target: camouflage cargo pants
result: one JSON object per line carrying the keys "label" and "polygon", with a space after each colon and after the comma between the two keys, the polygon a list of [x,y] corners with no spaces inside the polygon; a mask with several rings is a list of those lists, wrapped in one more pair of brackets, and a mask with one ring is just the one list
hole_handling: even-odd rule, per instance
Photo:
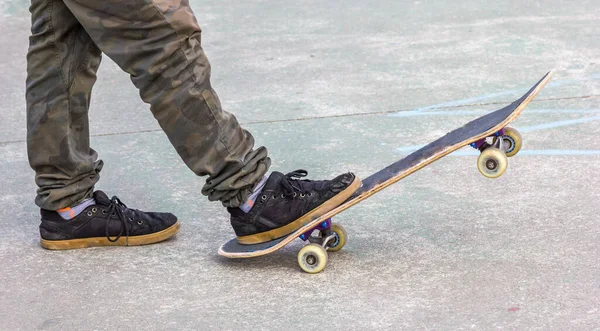
{"label": "camouflage cargo pants", "polygon": [[218,98],[210,83],[210,65],[201,47],[201,30],[188,3],[183,0],[33,0],[30,7],[32,24],[29,50],[27,56],[27,86],[26,90],[28,135],[27,140],[29,161],[36,174],[37,191],[36,204],[44,209],[56,210],[90,197],[103,163],[90,145],[88,119],[90,96],[103,53],[110,57],[125,71],[129,73],[143,100],[150,105],[152,113],[187,166],[199,176],[209,176],[201,191],[213,201],[220,200],[226,206],[238,206],[248,195],[252,186],[264,175],[270,164],[266,149],[262,147],[254,149],[254,140],[251,134],[240,127],[235,117],[222,109]]}

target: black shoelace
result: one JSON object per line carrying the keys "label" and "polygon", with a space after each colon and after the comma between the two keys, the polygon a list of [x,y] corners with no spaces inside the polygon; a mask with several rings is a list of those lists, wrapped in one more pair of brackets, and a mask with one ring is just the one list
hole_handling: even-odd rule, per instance
{"label": "black shoelace", "polygon": [[291,196],[295,197],[298,193],[302,196],[307,195],[311,196],[310,188],[302,187],[302,183],[309,183],[311,180],[300,180],[300,178],[306,177],[308,173],[306,170],[300,169],[287,173],[281,182],[284,192],[283,196]]}
{"label": "black shoelace", "polygon": [[[132,220],[132,218],[127,216],[124,212],[127,208],[125,204],[121,202],[119,198],[115,196],[113,196],[110,201],[111,201],[107,209],[107,218],[105,230],[107,239],[111,242],[115,242],[121,238],[124,231],[126,236],[126,241],[128,241],[129,233],[129,225],[127,221],[128,219]],[[121,223],[119,234],[113,239],[110,238],[109,229],[109,222],[111,221],[112,215],[116,215]]]}

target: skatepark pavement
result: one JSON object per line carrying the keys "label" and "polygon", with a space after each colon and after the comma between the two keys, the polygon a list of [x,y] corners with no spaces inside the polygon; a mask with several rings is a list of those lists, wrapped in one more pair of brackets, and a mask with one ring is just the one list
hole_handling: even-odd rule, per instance
{"label": "skatepark pavement", "polygon": [[344,250],[329,255],[328,265],[320,275],[303,274],[296,261],[300,240],[272,255],[248,260],[230,260],[217,256],[218,247],[233,236],[226,212],[218,203],[209,203],[199,192],[204,181],[184,166],[126,75],[104,56],[90,109],[92,144],[106,164],[97,188],[120,197],[127,205],[144,210],[171,211],[183,222],[181,233],[165,243],[145,247],[101,248],[55,252],[39,247],[39,210],[33,203],[36,187],[27,161],[24,88],[29,22],[26,0],[0,0],[0,210],[0,330],[233,330],[348,329],[431,330],[494,329],[585,330],[600,329],[600,177],[600,43],[598,39],[600,4],[596,1],[563,2],[435,1],[197,1],[191,3],[203,29],[203,46],[213,66],[213,85],[223,103],[271,154],[274,171],[308,170],[311,178],[325,178],[349,170],[363,178],[476,117],[511,103],[550,70],[555,70],[554,78],[513,124],[523,135],[524,145],[503,176],[493,181],[478,174],[475,151],[465,148],[438,161],[337,216],[350,235]]}

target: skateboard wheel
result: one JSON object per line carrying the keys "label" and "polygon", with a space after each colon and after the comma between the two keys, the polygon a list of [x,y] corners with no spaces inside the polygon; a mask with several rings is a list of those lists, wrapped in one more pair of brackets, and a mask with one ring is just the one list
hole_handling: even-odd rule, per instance
{"label": "skateboard wheel", "polygon": [[504,134],[502,137],[505,148],[505,152],[507,157],[511,157],[517,154],[520,150],[522,146],[522,137],[518,131],[507,126],[504,130]]}
{"label": "skateboard wheel", "polygon": [[347,234],[344,228],[344,227],[339,224],[335,223],[331,224],[331,229],[335,235],[335,239],[329,244],[328,245],[328,251],[334,252],[338,251],[342,249],[346,243],[347,239]]}
{"label": "skateboard wheel", "polygon": [[506,154],[502,151],[494,147],[490,147],[482,152],[478,158],[477,166],[481,174],[489,178],[496,178],[502,175],[506,170],[508,162]]}
{"label": "skateboard wheel", "polygon": [[298,254],[298,261],[300,268],[304,271],[308,273],[314,274],[322,271],[325,267],[328,258],[326,250],[322,246],[312,243],[314,244],[309,244],[303,247]]}

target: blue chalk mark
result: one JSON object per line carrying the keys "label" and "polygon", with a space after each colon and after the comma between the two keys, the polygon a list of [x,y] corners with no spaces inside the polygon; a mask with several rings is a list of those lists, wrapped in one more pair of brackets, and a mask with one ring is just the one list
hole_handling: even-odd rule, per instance
{"label": "blue chalk mark", "polygon": [[450,116],[471,115],[477,115],[481,114],[482,115],[486,113],[485,111],[477,110],[469,110],[447,111],[433,111],[423,112],[419,110],[412,110],[408,111],[402,111],[397,113],[393,113],[388,116],[395,117],[405,117],[428,116]]}
{"label": "blue chalk mark", "polygon": [[[546,149],[542,150],[521,150],[518,154],[518,156],[578,156],[585,155],[583,156],[592,155],[600,155],[600,150],[590,150],[554,149]],[[456,156],[478,156],[480,152],[472,150],[460,150],[453,153],[449,155]]]}
{"label": "blue chalk mark", "polygon": [[579,155],[600,155],[600,150],[567,150],[551,149],[549,150],[521,150],[518,155],[539,155],[548,156],[559,155],[557,156],[566,155],[572,156]]}
{"label": "blue chalk mark", "polygon": [[[388,115],[391,116],[408,116],[401,113],[420,112],[427,112],[432,109],[474,105],[474,103],[483,101],[498,97],[509,95],[519,95],[524,89],[510,89],[504,91],[485,94],[479,96],[468,98],[450,101],[432,105],[421,107],[408,111],[402,111]],[[582,79],[576,80],[572,79],[554,80],[549,82],[546,86],[551,88],[558,87],[565,85],[574,85],[581,84],[582,81],[589,80],[600,80],[600,73],[596,72]],[[413,114],[412,116],[417,116]]]}
{"label": "blue chalk mark", "polygon": [[[428,116],[461,116],[476,115],[480,116],[490,112],[491,111],[477,110],[457,110],[435,111],[430,111],[424,112],[413,110],[408,111],[403,111],[395,113],[390,114],[389,116],[394,117],[405,117]],[[527,114],[542,114],[546,113],[567,114],[579,114],[577,113],[586,114],[595,114],[600,113],[600,109],[533,109],[531,110],[527,110]]]}
{"label": "blue chalk mark", "polygon": [[[600,150],[575,150],[569,149],[565,150],[561,149],[530,150],[524,149],[519,152],[517,156],[579,156],[596,155],[600,155]],[[479,151],[474,150],[470,149],[463,149],[450,154],[450,156],[479,156]],[[404,151],[401,151],[402,154],[407,154],[414,151],[418,149],[417,147],[412,150],[408,150],[408,148],[405,148]],[[407,146],[410,147],[415,147],[413,146]]]}
{"label": "blue chalk mark", "polygon": [[517,128],[517,130],[523,133],[531,132],[541,130],[548,129],[577,124],[600,120],[600,116],[594,116],[592,117],[587,117],[578,119],[558,121],[537,125],[525,127]]}
{"label": "blue chalk mark", "polygon": [[[600,120],[600,116],[592,116],[578,119],[557,121],[543,124],[523,127],[515,127],[519,132],[523,133],[527,133],[541,130],[550,129],[577,124],[585,123]],[[415,145],[400,147],[395,150],[402,154],[408,154],[413,152],[425,146],[425,144],[421,144],[419,145]],[[521,151],[520,154],[524,152],[526,151]]]}
{"label": "blue chalk mark", "polygon": [[510,95],[517,93],[521,89],[511,89],[513,90],[508,90],[500,92],[492,93],[485,94],[480,96],[463,99],[455,100],[437,104],[427,106],[414,109],[413,111],[420,112],[438,108],[447,107],[459,106],[463,106],[480,101],[482,101],[501,96]]}
{"label": "blue chalk mark", "polygon": [[416,145],[400,147],[396,149],[396,151],[402,154],[408,154],[413,152],[425,146],[425,144],[420,144],[422,145]]}
{"label": "blue chalk mark", "polygon": [[[559,127],[596,121],[600,120],[600,116],[593,116],[584,118],[569,120],[557,121],[538,125],[522,127],[516,127],[517,130],[522,133],[527,133],[542,130],[555,128]],[[420,144],[418,145],[404,146],[396,149],[397,152],[401,154],[408,154],[413,152],[425,146],[425,144]],[[547,154],[550,155],[596,155],[594,154]],[[522,150],[519,154],[527,155],[527,153],[532,153],[532,151]],[[469,154],[464,155],[477,155],[478,152],[474,151],[469,151]],[[453,154],[457,155],[461,155],[462,151],[458,151]],[[546,155],[544,154],[537,154],[540,155]]]}
{"label": "blue chalk mark", "polygon": [[591,108],[593,109],[529,109],[525,111],[528,114],[539,114],[548,113],[569,114],[593,114],[600,113],[600,109],[596,108]]}
{"label": "blue chalk mark", "polygon": [[594,80],[600,80],[600,72],[595,72],[596,73],[592,73],[590,76],[591,79]]}
{"label": "blue chalk mark", "polygon": [[554,87],[558,87],[563,85],[576,84],[578,83],[578,81],[570,79],[564,79],[562,80],[553,80],[548,83],[547,83],[546,87],[550,88]]}

